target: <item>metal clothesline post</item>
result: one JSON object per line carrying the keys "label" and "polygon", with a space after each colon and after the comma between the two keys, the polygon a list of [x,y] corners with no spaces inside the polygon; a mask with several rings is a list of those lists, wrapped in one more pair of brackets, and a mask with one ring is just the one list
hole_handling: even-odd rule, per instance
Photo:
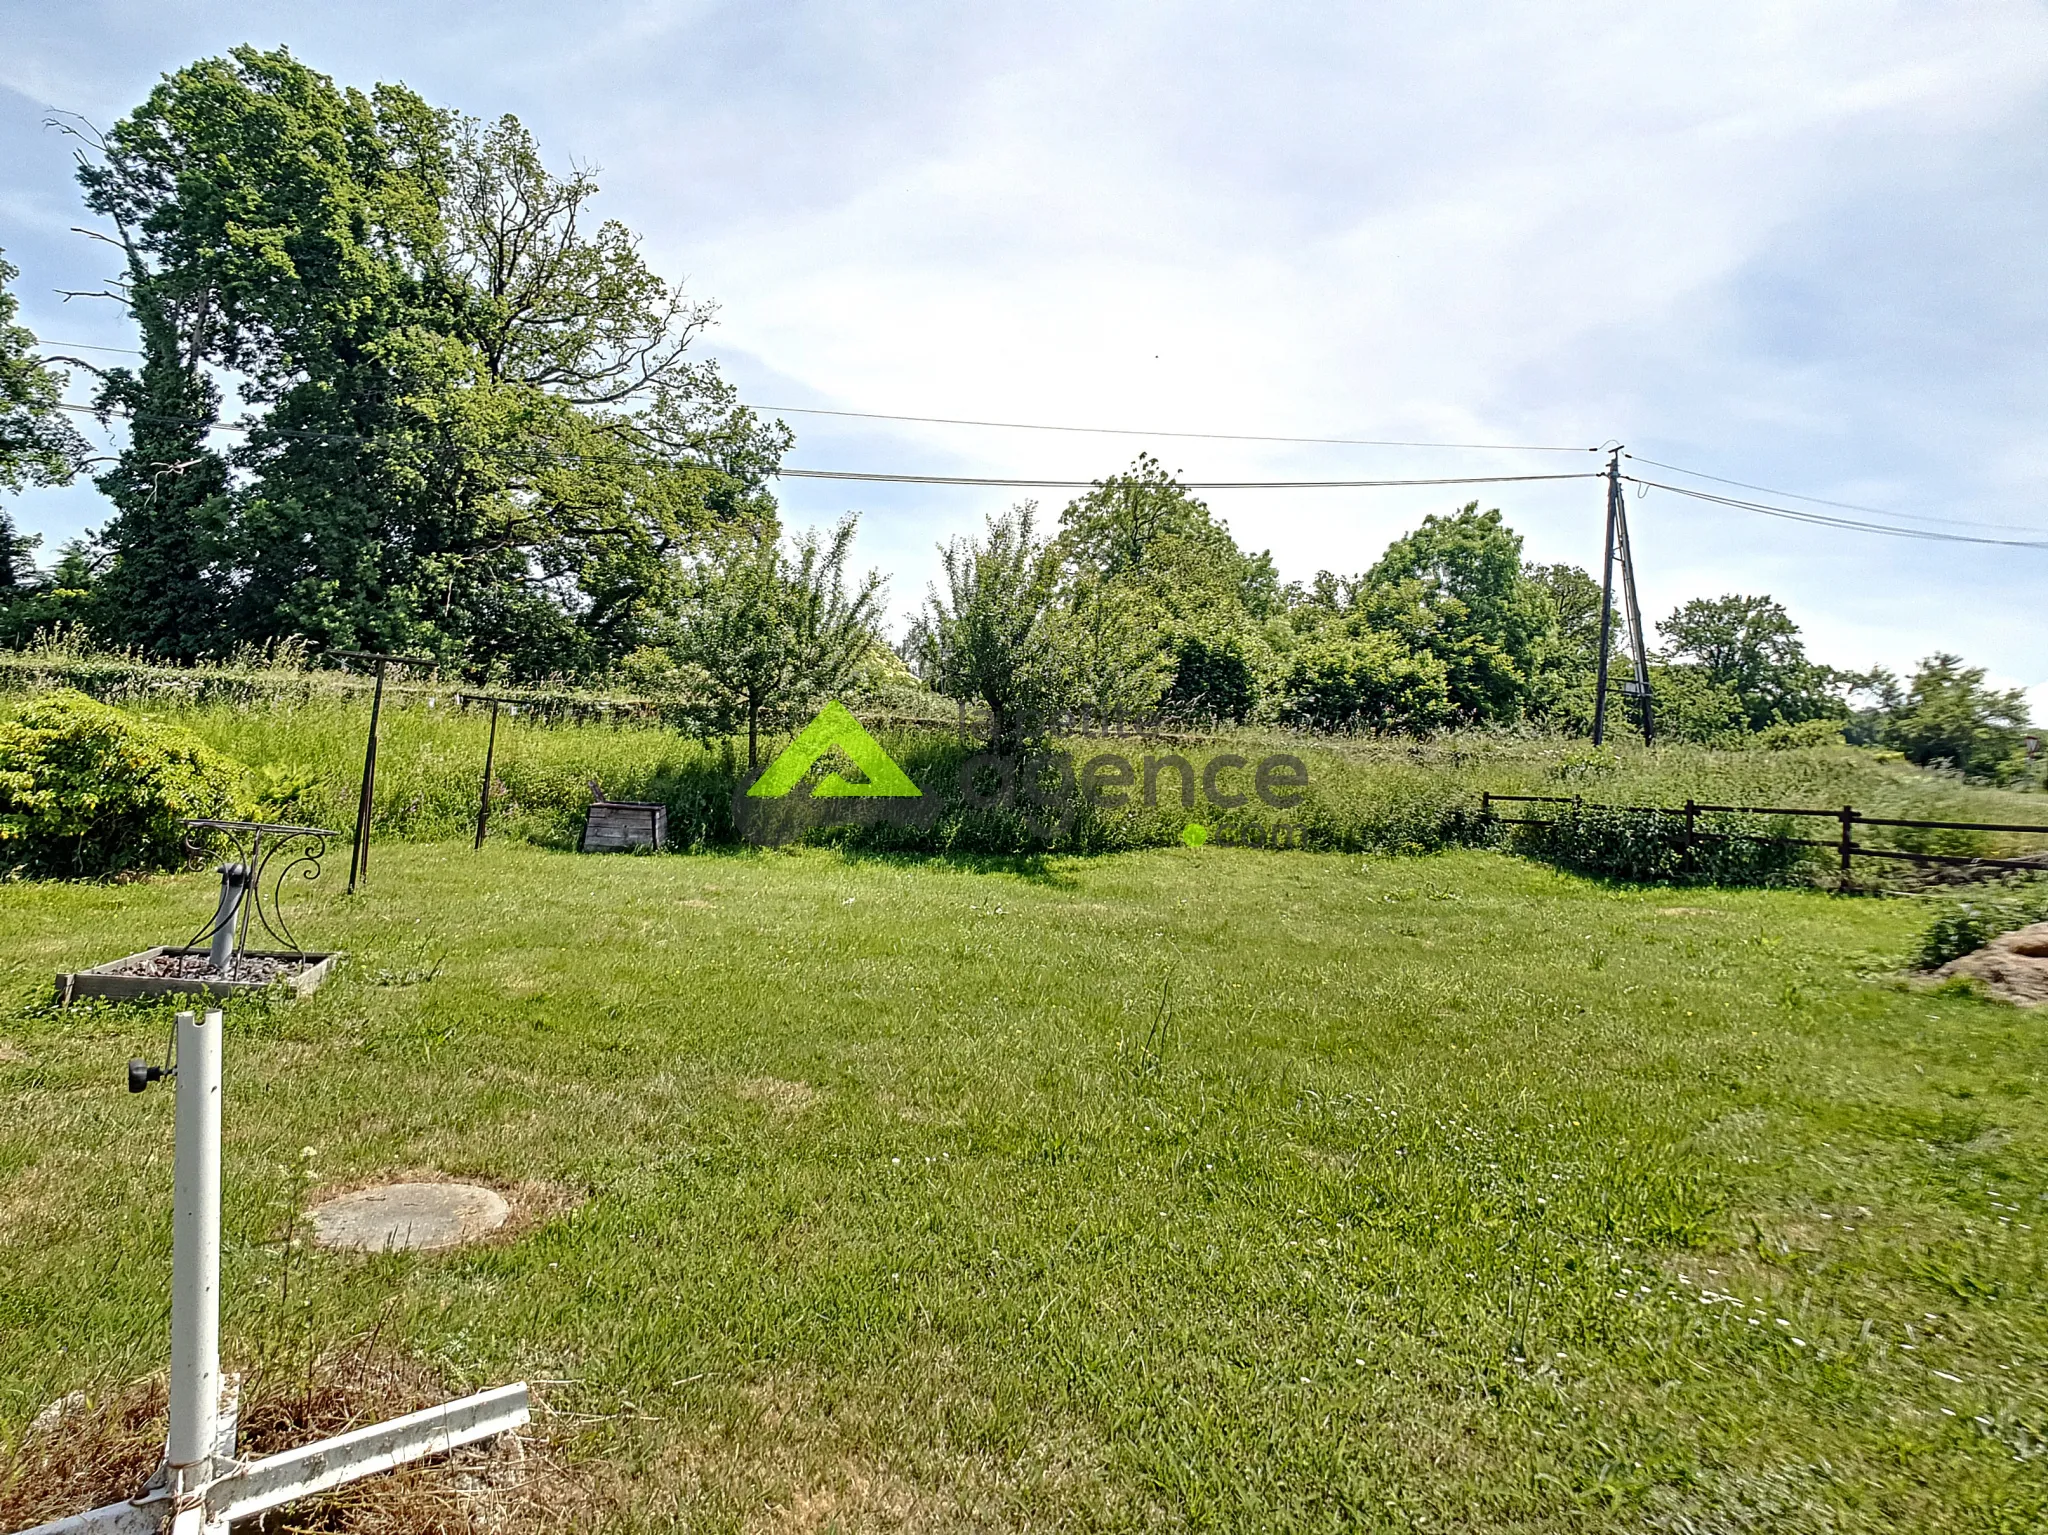
{"label": "metal clothesline post", "polygon": [[480,850],[485,840],[489,811],[489,800],[491,781],[494,764],[495,743],[500,705],[495,698],[492,702],[486,758],[482,778],[475,843],[475,848]]}
{"label": "metal clothesline post", "polygon": [[431,666],[437,664],[434,657],[385,653],[338,650],[329,653],[338,658],[375,663],[373,702],[361,783],[355,837],[352,849],[347,893],[353,894],[360,883],[367,883],[367,855],[372,821],[379,724],[386,673],[388,665]]}
{"label": "metal clothesline post", "polygon": [[457,698],[460,703],[489,703],[491,707],[488,742],[480,792],[474,848],[480,850],[485,840],[490,807],[489,799],[494,765],[495,743],[501,706],[509,707],[515,716],[520,700],[501,696],[458,693]]}

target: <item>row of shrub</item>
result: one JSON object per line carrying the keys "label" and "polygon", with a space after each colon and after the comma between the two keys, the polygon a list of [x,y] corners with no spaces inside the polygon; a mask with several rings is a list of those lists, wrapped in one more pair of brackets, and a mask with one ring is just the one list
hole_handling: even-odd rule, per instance
{"label": "row of shrub", "polygon": [[1576,872],[1637,882],[1757,886],[1812,884],[1826,867],[1826,853],[1801,843],[1811,832],[1791,818],[1728,813],[1701,813],[1690,824],[1683,813],[1658,808],[1638,809],[1563,804],[1534,808],[1544,813],[1507,826],[1508,844],[1516,851]]}

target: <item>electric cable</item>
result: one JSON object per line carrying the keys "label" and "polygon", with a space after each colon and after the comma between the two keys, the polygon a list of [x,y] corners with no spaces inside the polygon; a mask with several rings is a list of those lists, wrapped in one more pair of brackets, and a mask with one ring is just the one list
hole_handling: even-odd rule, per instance
{"label": "electric cable", "polygon": [[[2048,548],[2048,535],[2039,540],[1994,538],[1932,531],[1802,511],[1626,475],[1630,483],[1728,507],[1812,525],[1927,541],[2019,548]],[[1604,477],[1600,470],[1562,473],[1369,479],[1243,481],[1182,481],[1188,490],[1359,489],[1474,485],[1578,480]],[[1102,480],[930,475],[784,467],[772,471],[768,477],[853,482],[1076,490],[1094,489]],[[249,433],[262,423],[206,420],[61,403],[56,408],[82,414]],[[276,428],[278,436],[333,445],[372,446],[385,439],[361,435]],[[522,454],[556,463],[593,462],[589,456],[532,450],[476,450],[483,456],[514,461]],[[1984,527],[2033,532],[2042,530],[2011,525],[1924,518],[1949,525]],[[1847,510],[1871,510],[1788,492],[1767,492]],[[1657,464],[1678,473],[1749,488],[1746,484],[1676,467]],[[1633,462],[1652,464],[1658,462],[1625,454]]]}
{"label": "electric cable", "polygon": [[2048,550],[2048,538],[2037,540],[2000,539],[1892,526],[1804,511],[1724,496],[1697,489],[1623,476],[1631,483],[1729,507],[1808,524],[1931,542],[1959,543]]}
{"label": "electric cable", "polygon": [[52,347],[63,347],[81,350],[90,350],[139,356],[146,355],[139,349],[78,342],[44,339],[38,339],[35,344]]}
{"label": "electric cable", "polygon": [[1329,445],[1516,452],[1598,452],[1597,447],[1579,446],[1346,438],[1068,425],[916,415],[780,405],[749,405],[750,409],[773,414],[803,414],[834,417],[1045,432],[1312,445]]}
{"label": "electric cable", "polygon": [[1641,457],[1624,451],[1623,456],[1637,462],[1691,477],[1762,493],[1874,516],[1899,518],[1909,521],[1922,521],[1943,525],[1987,528],[1996,530],[2038,533],[2048,536],[2048,530],[2034,526],[1983,522],[1967,519],[1946,518],[1846,503],[1731,479]]}
{"label": "electric cable", "polygon": [[[1385,488],[1420,486],[1448,486],[1603,478],[1600,470],[1569,473],[1385,479],[1246,481],[1176,481],[1186,490],[1202,490]],[[775,472],[780,477],[866,482],[1053,489],[1092,489],[1102,480],[1071,480],[952,476],[783,468]]]}
{"label": "electric cable", "polygon": [[[1598,478],[1597,470],[1568,473],[1389,479],[1270,481],[1181,481],[1184,488],[1194,490],[1385,488],[1465,485]],[[1054,479],[928,475],[783,467],[770,472],[769,477],[860,482],[1090,490],[1103,479]],[[207,421],[148,412],[97,409],[88,405],[62,404],[59,408],[84,414],[117,416],[125,419],[248,433],[262,423]],[[279,430],[281,436],[327,445],[373,446],[383,439],[356,434]],[[523,454],[555,463],[592,462],[587,456],[526,449],[506,451],[475,450],[482,456],[514,461]]]}
{"label": "electric cable", "polygon": [[[799,414],[850,419],[891,421],[1042,432],[1292,444],[1515,452],[1598,452],[1598,447],[1509,443],[1452,442],[1148,429],[1018,422],[972,418],[957,418],[818,407],[801,407],[740,402],[748,408],[764,414]],[[39,345],[144,355],[139,349],[63,341],[45,340]]]}

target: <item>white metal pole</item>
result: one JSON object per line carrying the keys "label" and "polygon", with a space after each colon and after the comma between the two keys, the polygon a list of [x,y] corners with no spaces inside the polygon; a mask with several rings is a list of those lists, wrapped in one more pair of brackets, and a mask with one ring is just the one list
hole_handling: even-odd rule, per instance
{"label": "white metal pole", "polygon": [[135,1499],[41,1524],[21,1535],[163,1535],[168,1517],[168,1535],[228,1535],[230,1523],[412,1461],[517,1430],[529,1421],[528,1386],[517,1382],[245,1464],[233,1462],[235,1405],[222,1410],[218,1353],[222,1054],[222,1012],[213,1009],[199,1021],[191,1011],[177,1014],[173,1280],[167,1477],[155,1478]]}
{"label": "white metal pole", "polygon": [[222,1053],[222,1012],[213,1009],[197,1020],[191,1011],[177,1015],[174,1229],[168,1455],[173,1497],[203,1491],[212,1478],[220,1384],[218,1351]]}

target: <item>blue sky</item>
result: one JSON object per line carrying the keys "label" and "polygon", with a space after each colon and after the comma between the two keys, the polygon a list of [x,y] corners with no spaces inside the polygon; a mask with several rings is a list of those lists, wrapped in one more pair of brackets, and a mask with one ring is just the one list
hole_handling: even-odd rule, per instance
{"label": "blue sky", "polygon": [[[494,4],[223,5],[0,1],[0,230],[29,324],[58,340],[130,345],[118,311],[54,296],[105,274],[106,255],[82,237],[66,142],[41,126],[52,107],[111,122],[167,70],[238,43],[282,44],[347,84],[400,79],[444,106],[523,117],[553,160],[599,167],[604,211],[637,229],[656,268],[723,306],[706,348],[757,403],[1156,429],[1580,445],[1617,441],[1665,463],[1916,517],[2015,527],[1950,529],[2048,541],[2048,283],[2048,11],[2033,3],[1764,3],[1372,5]],[[1655,492],[1631,505],[1647,610],[1660,616],[1689,596],[1769,591],[1791,606],[1819,659],[1856,668],[1956,649],[2048,712],[2048,550],[1923,543],[1795,525]],[[1298,446],[1030,433],[797,416],[796,466],[1091,479],[1147,448],[1191,478],[1328,478],[1521,472],[1582,463],[1566,455]],[[1211,504],[1290,577],[1364,568],[1391,538],[1459,491],[1218,491]],[[1008,502],[1006,491],[787,481],[781,499],[795,522],[862,513],[861,558],[893,574],[893,611],[913,608],[936,567],[932,546]],[[1601,489],[1577,482],[1487,490],[1542,560],[1597,560]],[[23,495],[11,510],[53,544],[105,515],[95,492]]]}

